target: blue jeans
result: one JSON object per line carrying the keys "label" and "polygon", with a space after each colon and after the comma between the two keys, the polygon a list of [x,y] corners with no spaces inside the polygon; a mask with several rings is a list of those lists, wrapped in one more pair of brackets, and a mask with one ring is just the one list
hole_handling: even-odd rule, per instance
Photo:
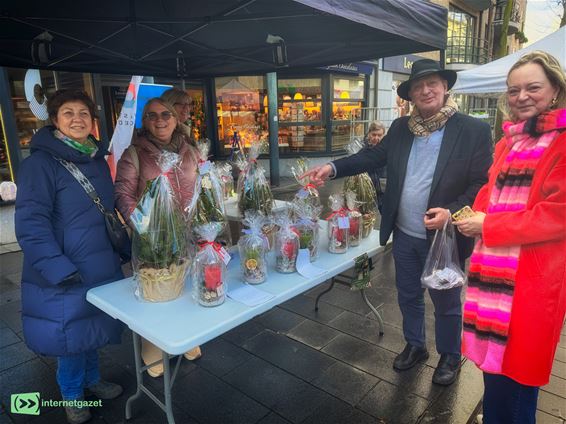
{"label": "blue jeans", "polygon": [[57,381],[64,401],[65,400],[74,400],[84,397],[83,389],[100,381],[100,376],[98,364],[98,354],[96,350],[92,350],[84,353],[73,355],[58,357],[58,367],[56,375]]}
{"label": "blue jeans", "polygon": [[[417,347],[422,347],[426,346],[425,329],[425,316],[424,289],[422,288],[420,279],[423,271],[429,249],[429,242],[425,239],[421,239],[405,234],[396,227],[393,237],[393,254],[396,272],[396,283],[398,294],[398,302],[403,318],[403,331],[406,342]],[[436,350],[441,354],[449,354],[460,355],[461,349],[462,316],[461,287],[445,290],[428,290],[434,305]]]}
{"label": "blue jeans", "polygon": [[539,387],[527,386],[519,383],[505,376],[493,374],[484,373],[483,424],[534,424],[537,406],[538,393]]}

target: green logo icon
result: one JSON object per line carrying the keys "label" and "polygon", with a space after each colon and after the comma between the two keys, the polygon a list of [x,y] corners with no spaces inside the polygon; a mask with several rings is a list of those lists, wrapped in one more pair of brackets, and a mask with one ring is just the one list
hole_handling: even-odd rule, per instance
{"label": "green logo icon", "polygon": [[29,393],[11,394],[11,412],[16,414],[39,415],[40,413],[40,395],[39,391],[34,393]]}

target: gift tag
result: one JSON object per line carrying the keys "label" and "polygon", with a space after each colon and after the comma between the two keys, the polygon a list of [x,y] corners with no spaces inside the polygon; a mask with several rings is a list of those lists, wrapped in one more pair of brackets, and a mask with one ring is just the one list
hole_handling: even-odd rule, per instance
{"label": "gift tag", "polygon": [[212,182],[209,176],[210,175],[205,175],[202,179],[201,184],[202,188],[210,190],[211,188],[212,190]]}
{"label": "gift tag", "polygon": [[339,217],[337,218],[338,224],[338,228],[341,229],[349,229],[350,225],[350,222],[348,217]]}
{"label": "gift tag", "polygon": [[206,174],[210,172],[211,162],[209,161],[205,161],[205,162],[199,165],[199,173],[202,175]]}
{"label": "gift tag", "polygon": [[222,282],[216,289],[216,293],[218,297],[219,297],[223,296],[224,292],[224,285]]}
{"label": "gift tag", "polygon": [[308,190],[307,190],[303,188],[297,192],[296,197],[300,199],[304,199],[308,197],[309,193]]}

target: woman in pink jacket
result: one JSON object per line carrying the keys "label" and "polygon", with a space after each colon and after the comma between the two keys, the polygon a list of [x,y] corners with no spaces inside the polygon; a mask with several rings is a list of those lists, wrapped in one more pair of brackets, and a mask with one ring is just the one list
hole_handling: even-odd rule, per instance
{"label": "woman in pink jacket", "polygon": [[[137,136],[130,147],[124,152],[118,163],[115,185],[115,195],[116,205],[121,213],[128,221],[131,214],[142,195],[148,181],[157,177],[162,173],[157,161],[164,150],[174,152],[182,156],[180,167],[174,167],[172,171],[174,175],[169,178],[182,210],[192,199],[198,168],[198,152],[185,127],[179,120],[177,113],[172,105],[159,98],[152,98],[145,106],[143,112],[143,125]],[[142,338],[142,357],[146,365],[157,361],[162,358],[161,351],[154,345]],[[157,377],[163,374],[163,364],[160,363],[148,369],[148,374],[153,377]],[[185,354],[186,359],[193,360],[201,356],[201,348],[197,347]]]}

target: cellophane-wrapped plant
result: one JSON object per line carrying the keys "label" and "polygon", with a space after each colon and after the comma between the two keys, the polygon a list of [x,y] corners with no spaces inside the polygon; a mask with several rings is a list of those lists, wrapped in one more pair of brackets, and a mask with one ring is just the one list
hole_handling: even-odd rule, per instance
{"label": "cellophane-wrapped plant", "polygon": [[299,236],[293,231],[291,219],[285,214],[277,218],[277,225],[279,226],[279,230],[276,235],[275,240],[276,270],[281,273],[291,273],[296,271],[296,262],[300,245]]}
{"label": "cellophane-wrapped plant", "polygon": [[348,212],[349,222],[349,246],[353,247],[357,246],[361,243],[362,237],[362,215],[357,208],[356,194],[352,191],[348,191],[345,195],[346,200],[346,204]]}
{"label": "cellophane-wrapped plant", "polygon": [[269,243],[262,231],[263,226],[266,224],[267,220],[260,212],[252,211],[247,211],[242,222],[245,228],[241,231],[245,234],[239,239],[238,244],[243,280],[250,284],[259,284],[264,282],[267,278],[267,261],[266,256],[269,250]]}
{"label": "cellophane-wrapped plant", "polygon": [[208,155],[210,148],[210,142],[207,140],[201,140],[197,144],[200,156],[197,177],[195,183],[194,194],[187,208],[187,213],[193,228],[212,222],[221,223],[220,237],[230,244],[230,238],[227,217],[226,219],[222,184],[218,172],[212,162],[208,161]]}
{"label": "cellophane-wrapped plant", "polygon": [[306,204],[313,208],[321,206],[320,195],[315,185],[311,182],[309,176],[302,179],[298,178],[305,173],[309,168],[309,161],[305,158],[298,158],[296,165],[291,168],[291,171],[297,182],[301,187],[294,197],[292,203],[297,205]]}
{"label": "cellophane-wrapped plant", "polygon": [[318,258],[318,249],[320,237],[319,234],[319,225],[318,220],[323,206],[315,206],[307,203],[297,202],[292,205],[293,214],[295,218],[293,228],[299,237],[300,247],[302,249],[308,249],[310,261],[313,262]]}
{"label": "cellophane-wrapped plant", "polygon": [[344,198],[342,194],[337,194],[329,196],[330,207],[332,211],[328,218],[328,231],[329,243],[328,250],[332,253],[344,253],[348,250],[349,244],[349,221],[348,212],[344,206]]}
{"label": "cellophane-wrapped plant", "polygon": [[241,189],[239,196],[239,210],[241,215],[244,216],[245,212],[249,210],[259,211],[265,216],[270,216],[273,205],[273,197],[269,183],[265,176],[265,170],[257,161],[261,145],[257,142],[251,145],[248,155],[248,160],[242,182]]}
{"label": "cellophane-wrapped plant", "polygon": [[[362,237],[367,238],[373,229],[377,217],[376,206],[376,191],[372,181],[367,173],[360,174],[348,177],[344,180],[343,192],[353,191],[356,195],[358,209],[362,216],[363,223],[362,230]],[[345,148],[350,154],[354,154],[360,151],[364,146],[362,140],[356,138]]]}
{"label": "cellophane-wrapped plant", "polygon": [[217,171],[222,185],[223,195],[224,199],[228,199],[234,195],[234,179],[232,173],[232,166],[226,162],[221,165],[215,167]]}
{"label": "cellophane-wrapped plant", "polygon": [[189,263],[187,244],[187,229],[181,208],[180,201],[173,190],[167,174],[172,168],[179,165],[180,157],[174,152],[163,152],[158,160],[161,171],[160,175],[152,180],[148,181],[145,189],[130,218],[134,228],[132,240],[132,260],[134,275],[137,283],[136,295],[139,299],[154,302],[163,302],[175,299],[181,295],[184,287],[185,278]]}
{"label": "cellophane-wrapped plant", "polygon": [[225,301],[225,287],[226,265],[223,258],[223,254],[228,254],[220,244],[215,241],[216,238],[222,227],[220,223],[213,222],[195,227],[195,231],[198,236],[197,251],[192,267],[191,272],[193,287],[193,297],[200,305],[208,307],[217,306],[221,304]]}

